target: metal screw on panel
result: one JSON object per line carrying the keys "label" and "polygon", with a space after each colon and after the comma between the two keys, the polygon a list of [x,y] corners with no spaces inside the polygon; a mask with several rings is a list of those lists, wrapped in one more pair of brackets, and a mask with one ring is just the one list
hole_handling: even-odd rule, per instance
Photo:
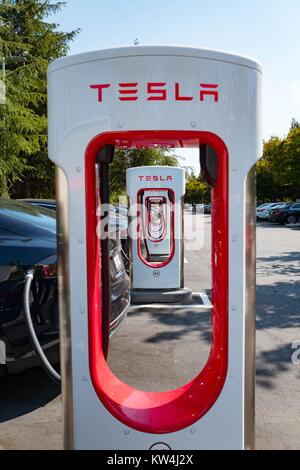
{"label": "metal screw on panel", "polygon": [[84,314],[85,313],[85,309],[84,308],[80,308],[80,310],[79,310],[81,314]]}
{"label": "metal screw on panel", "polygon": [[235,236],[232,236],[232,242],[236,242],[237,240],[237,236],[233,235]]}
{"label": "metal screw on panel", "polygon": [[230,376],[230,378],[235,378],[235,373],[231,373]]}
{"label": "metal screw on panel", "polygon": [[79,167],[77,167],[76,170],[79,174],[81,172],[81,168]]}
{"label": "metal screw on panel", "polygon": [[196,433],[196,429],[195,428],[191,428],[190,431],[191,434],[195,434]]}
{"label": "metal screw on panel", "polygon": [[233,172],[236,172],[237,170],[237,166],[233,166],[232,169]]}
{"label": "metal screw on panel", "polygon": [[79,244],[82,244],[83,243],[83,239],[79,238],[78,241]]}
{"label": "metal screw on panel", "polygon": [[89,379],[85,376],[83,376],[82,379],[83,382],[87,382],[88,380]]}
{"label": "metal screw on panel", "polygon": [[124,435],[129,435],[130,433],[130,431],[128,430],[124,430]]}
{"label": "metal screw on panel", "polygon": [[122,128],[123,126],[123,124],[120,120],[117,124],[118,128]]}
{"label": "metal screw on panel", "polygon": [[237,311],[237,306],[235,305],[233,305],[231,309],[233,311]]}
{"label": "metal screw on panel", "polygon": [[194,121],[191,122],[191,127],[194,128],[197,126],[197,123]]}

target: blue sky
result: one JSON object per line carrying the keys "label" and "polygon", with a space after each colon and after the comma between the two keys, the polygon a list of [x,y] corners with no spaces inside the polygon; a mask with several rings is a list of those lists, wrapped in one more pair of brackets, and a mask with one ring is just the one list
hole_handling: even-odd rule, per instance
{"label": "blue sky", "polygon": [[87,51],[117,46],[132,45],[136,37],[141,45],[156,44],[171,44],[219,49],[253,57],[262,63],[264,70],[264,100],[263,104],[264,120],[264,137],[267,138],[271,135],[284,135],[288,130],[293,117],[300,119],[300,0],[215,0],[210,2],[205,0],[68,0],[62,12],[49,19],[60,24],[62,29],[67,31],[80,27],[81,31],[71,47],[70,53],[74,54]]}

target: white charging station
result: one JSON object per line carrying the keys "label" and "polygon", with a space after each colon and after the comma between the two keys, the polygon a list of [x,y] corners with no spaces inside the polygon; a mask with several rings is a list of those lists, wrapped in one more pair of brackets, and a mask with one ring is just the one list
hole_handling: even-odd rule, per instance
{"label": "white charging station", "polygon": [[156,166],[136,167],[127,170],[126,182],[129,205],[129,233],[131,260],[130,265],[132,289],[131,296],[133,302],[141,303],[158,302],[184,302],[192,298],[192,290],[184,286],[184,278],[183,207],[183,199],[185,192],[185,172],[183,168]]}
{"label": "white charging station", "polygon": [[[58,167],[59,274],[62,388],[63,400],[65,447],[79,449],[149,449],[162,441],[166,449],[245,449],[254,447],[254,339],[255,317],[255,181],[253,167],[262,154],[261,115],[261,67],[254,60],[217,51],[181,47],[157,46],[136,46],[99,51],[58,59],[51,64],[48,72],[49,94],[49,157]],[[121,148],[153,147],[162,146],[199,148],[203,172],[212,186],[212,346],[208,361],[196,377],[184,386],[165,392],[146,392],[127,385],[114,375],[106,362],[101,336],[102,314],[99,298],[102,294],[101,271],[97,233],[97,207],[95,165],[103,148],[109,146]]]}

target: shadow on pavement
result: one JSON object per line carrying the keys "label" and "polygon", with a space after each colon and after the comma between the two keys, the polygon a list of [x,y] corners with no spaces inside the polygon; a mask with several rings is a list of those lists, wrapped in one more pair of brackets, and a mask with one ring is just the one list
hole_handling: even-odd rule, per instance
{"label": "shadow on pavement", "polygon": [[8,374],[4,376],[0,383],[0,423],[22,416],[44,406],[55,398],[60,394],[59,388],[48,377],[42,368],[33,368],[12,376]]}
{"label": "shadow on pavement", "polygon": [[[274,275],[279,277],[279,281],[268,284],[256,285],[256,329],[259,331],[273,331],[272,335],[276,338],[278,335],[278,346],[270,350],[261,351],[257,353],[257,384],[265,388],[275,388],[276,379],[286,373],[293,373],[294,367],[294,376],[300,378],[300,368],[292,364],[291,357],[293,353],[292,344],[294,340],[300,340],[300,256],[299,252],[286,252],[277,256],[263,257],[257,259],[257,270],[258,278],[271,279]],[[285,331],[285,337],[281,336],[283,331]],[[276,336],[276,328],[279,332]],[[284,345],[282,340],[284,337]]]}
{"label": "shadow on pavement", "polygon": [[[286,344],[271,351],[266,351],[262,352],[259,356],[259,363],[263,363],[263,366],[257,364],[256,371],[256,384],[264,388],[271,389],[277,389],[275,380],[279,374],[282,374],[290,371],[291,365],[291,357],[292,353],[291,344]],[[300,370],[299,372],[299,379],[300,377]]]}
{"label": "shadow on pavement", "polygon": [[[263,257],[257,258],[257,273],[259,276],[272,275],[291,275],[300,274],[300,252],[287,252],[282,254],[279,256],[275,256]],[[290,281],[286,281],[287,283]]]}
{"label": "shadow on pavement", "polygon": [[274,223],[267,221],[258,221],[257,223],[257,227],[261,228],[270,229],[276,228],[280,229],[299,230],[300,230],[300,226],[298,223],[297,225],[293,224],[282,224]]}
{"label": "shadow on pavement", "polygon": [[279,276],[284,276],[284,279],[271,284],[256,285],[256,308],[257,316],[256,325],[257,329],[276,328],[296,328],[300,326],[300,252],[289,252],[277,257],[258,258],[258,262],[257,271],[258,277]]}
{"label": "shadow on pavement", "polygon": [[266,221],[257,221],[256,225],[261,229],[261,228],[272,229],[274,228],[285,229],[290,227],[287,225],[274,223],[264,220]]}
{"label": "shadow on pavement", "polygon": [[257,298],[257,306],[256,329],[259,330],[273,328],[287,329],[288,328],[300,328],[300,310],[299,306],[300,300],[300,283],[289,283],[279,282],[272,285],[257,286],[256,292]]}
{"label": "shadow on pavement", "polygon": [[[182,337],[187,336],[196,331],[198,333],[200,340],[210,344],[211,342],[211,313],[206,311],[193,309],[188,307],[170,311],[170,306],[156,309],[149,309],[145,308],[145,310],[152,320],[155,325],[159,324],[166,327],[165,331],[160,331],[151,336],[147,336],[143,341],[150,344],[155,344],[166,341],[177,341]],[[139,316],[143,314],[142,308],[127,314],[130,317],[137,315]]]}

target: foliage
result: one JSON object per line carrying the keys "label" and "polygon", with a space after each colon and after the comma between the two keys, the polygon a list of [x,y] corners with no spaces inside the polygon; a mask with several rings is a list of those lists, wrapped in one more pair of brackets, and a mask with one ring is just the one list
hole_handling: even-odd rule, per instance
{"label": "foliage", "polygon": [[204,181],[202,176],[197,177],[193,174],[188,177],[186,183],[185,202],[190,204],[195,203],[202,203],[206,204],[206,203],[210,202],[210,188],[206,182]]}
{"label": "foliage", "polygon": [[0,105],[0,195],[9,195],[17,197],[49,197],[54,195],[54,167],[47,157],[47,69],[49,62],[68,53],[68,43],[74,39],[78,31],[73,31],[69,33],[59,32],[57,24],[45,21],[49,16],[57,12],[64,6],[64,2],[53,3],[49,0],[1,0],[0,5],[0,55],[1,63],[3,56],[6,69],[6,78],[1,71],[0,79],[5,80],[6,90],[6,105]]}
{"label": "foliage", "polygon": [[300,124],[299,121],[298,121],[294,118],[293,117],[291,125],[290,130],[292,130],[296,128],[300,128]]}
{"label": "foliage", "polygon": [[[49,17],[59,11],[66,3],[47,0],[0,0],[0,66],[3,58],[6,70],[6,77],[0,69],[0,80],[5,81],[6,91],[6,103],[0,105],[0,196],[25,197],[54,197],[54,168],[47,156],[47,83],[46,74],[49,61],[67,54],[70,42],[75,38],[79,30],[67,33],[59,31],[59,25],[46,21]],[[263,158],[257,163],[257,192],[259,201],[290,199],[294,200],[300,198],[300,123],[293,118],[288,134],[284,138],[272,137],[264,143]],[[179,161],[168,149],[139,149],[117,150],[115,159],[111,167],[111,187],[113,199],[125,192],[126,169],[133,166],[148,165],[164,165],[177,166]],[[187,170],[185,202],[209,202],[210,190],[201,177],[196,177]]]}
{"label": "foliage", "polygon": [[257,163],[257,192],[259,201],[278,200],[295,200],[300,198],[300,125],[293,119],[290,130],[287,136],[283,138],[275,137],[271,137],[268,141],[264,143],[264,149],[263,158]]}

